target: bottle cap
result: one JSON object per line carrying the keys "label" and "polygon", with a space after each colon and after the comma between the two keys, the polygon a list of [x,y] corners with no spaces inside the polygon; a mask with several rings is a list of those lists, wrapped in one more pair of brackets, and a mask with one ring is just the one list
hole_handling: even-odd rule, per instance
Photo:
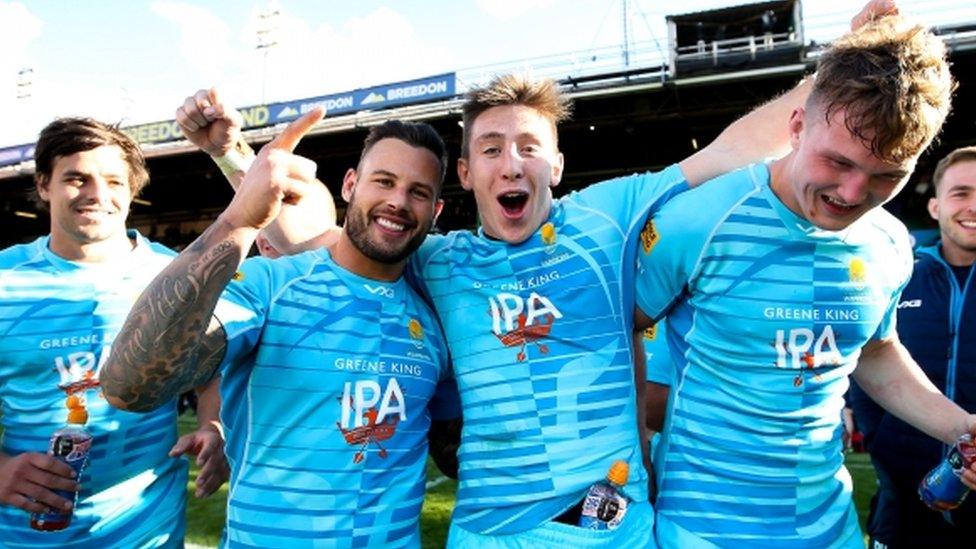
{"label": "bottle cap", "polygon": [[67,422],[73,424],[83,424],[87,423],[88,417],[88,413],[85,408],[81,407],[82,408],[74,408],[70,409],[68,413]]}
{"label": "bottle cap", "polygon": [[627,462],[620,460],[613,463],[607,475],[607,480],[614,485],[622,486],[626,484],[629,474],[629,466]]}

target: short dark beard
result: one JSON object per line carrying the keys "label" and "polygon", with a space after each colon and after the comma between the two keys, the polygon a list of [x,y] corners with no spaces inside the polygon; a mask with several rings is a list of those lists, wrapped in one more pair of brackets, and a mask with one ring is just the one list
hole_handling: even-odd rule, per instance
{"label": "short dark beard", "polygon": [[368,214],[355,207],[355,196],[353,195],[350,200],[344,225],[344,230],[352,243],[363,255],[372,260],[385,264],[395,264],[403,261],[419,248],[430,229],[431,223],[424,227],[400,249],[386,249],[372,242],[368,236],[368,227],[369,221]]}

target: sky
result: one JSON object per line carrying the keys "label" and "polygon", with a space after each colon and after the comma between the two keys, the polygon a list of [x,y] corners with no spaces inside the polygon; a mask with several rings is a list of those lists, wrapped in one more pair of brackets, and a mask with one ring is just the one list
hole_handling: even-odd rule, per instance
{"label": "sky", "polygon": [[[597,58],[623,65],[624,0],[287,0],[52,0],[0,1],[0,147],[33,142],[38,131],[55,116],[84,115],[127,125],[170,119],[183,99],[198,89],[216,86],[228,103],[239,107],[316,96],[456,71],[460,87],[489,73],[524,69],[540,76],[562,75]],[[725,0],[627,0],[628,37],[636,62],[662,55],[668,45],[664,16],[745,3]],[[843,31],[852,14],[852,2],[839,0],[805,0],[804,21],[808,39],[827,40]],[[976,2],[969,0],[900,0],[904,12],[932,25],[976,19]],[[263,35],[274,46],[258,49],[259,29],[272,28]]]}

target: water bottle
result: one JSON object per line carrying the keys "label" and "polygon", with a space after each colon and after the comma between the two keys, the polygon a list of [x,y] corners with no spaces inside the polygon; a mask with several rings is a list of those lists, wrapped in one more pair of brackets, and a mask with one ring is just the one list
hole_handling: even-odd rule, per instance
{"label": "water bottle", "polygon": [[[66,426],[56,431],[51,437],[48,454],[65,463],[73,469],[78,480],[88,461],[88,455],[91,447],[92,435],[83,427],[88,419],[88,414],[79,397],[73,395],[68,397],[66,402],[69,409]],[[43,513],[32,513],[30,517],[30,525],[33,529],[43,531],[56,531],[66,529],[70,523],[77,500],[78,493],[74,491],[54,490],[56,494],[72,502],[72,510],[64,511],[51,509]]]}
{"label": "water bottle", "polygon": [[950,450],[945,459],[936,467],[926,474],[919,486],[919,496],[926,505],[936,511],[950,511],[961,505],[970,490],[960,479],[963,470],[969,468],[976,459],[976,444],[970,434],[963,434]]}
{"label": "water bottle", "polygon": [[619,490],[627,483],[629,472],[628,462],[623,461],[615,461],[611,467],[604,481],[597,482],[590,487],[584,499],[581,514],[578,525],[583,528],[598,530],[612,530],[618,527],[627,510],[628,500]]}

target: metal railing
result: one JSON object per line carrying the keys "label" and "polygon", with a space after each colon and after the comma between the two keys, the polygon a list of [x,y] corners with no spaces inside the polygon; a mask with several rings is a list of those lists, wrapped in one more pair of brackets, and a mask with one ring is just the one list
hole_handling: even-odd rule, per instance
{"label": "metal railing", "polygon": [[[470,87],[484,84],[496,74],[525,73],[537,78],[550,78],[563,82],[609,73],[619,73],[643,69],[654,70],[669,64],[666,35],[665,16],[675,12],[673,3],[644,0],[638,4],[648,7],[646,15],[660,24],[657,37],[631,42],[625,54],[623,45],[604,46],[585,50],[548,55],[457,70],[457,88],[461,93]],[[973,36],[967,32],[957,33],[952,30],[962,22],[976,23],[976,0],[901,0],[899,4],[903,12],[915,19],[942,32],[951,46],[953,39],[968,42]],[[803,5],[804,39],[815,47],[825,45],[848,30],[854,10],[848,7],[827,12],[815,10],[816,0],[807,0]],[[709,55],[717,55],[725,51],[753,51],[770,46],[767,35],[727,40],[704,44]],[[773,47],[793,39],[788,33],[771,35]],[[687,48],[697,51],[700,45],[679,48],[678,54],[694,53]],[[749,4],[744,1],[736,1],[727,5]]]}
{"label": "metal railing", "polygon": [[[572,90],[588,86],[592,87],[651,81],[663,82],[676,76],[669,72],[670,57],[665,36],[665,16],[675,11],[672,4],[641,0],[651,8],[643,15],[660,24],[660,35],[630,43],[625,51],[623,45],[611,45],[456,70],[457,90],[461,94],[471,87],[484,84],[496,74],[525,73],[535,78],[553,78]],[[976,0],[900,0],[903,11],[940,32],[950,48],[976,49]],[[342,131],[351,128],[369,126],[390,118],[426,119],[458,111],[460,100],[454,99],[435,103],[398,108],[387,111],[370,111],[327,119],[313,133]],[[803,5],[803,28],[810,61],[818,55],[817,48],[847,31],[853,12],[849,9],[820,12],[811,7],[818,0],[807,0]],[[795,39],[791,34],[784,33],[702,43],[680,48],[679,55],[706,55],[716,57],[724,53],[755,52],[780,46]],[[148,156],[166,155],[191,150],[185,141],[144,146]],[[0,179],[33,172],[33,161],[0,168]],[[280,128],[268,127],[245,132],[249,140],[263,141],[271,138]],[[747,4],[751,2],[730,2],[728,4]]]}
{"label": "metal railing", "polygon": [[789,45],[798,46],[795,32],[774,34],[770,33],[759,36],[751,36],[706,42],[700,39],[695,45],[684,46],[676,48],[676,56],[677,60],[711,59],[716,64],[720,56],[748,53],[752,59],[756,58],[757,53],[761,51],[771,51],[779,47]]}
{"label": "metal railing", "polygon": [[484,84],[497,74],[516,73],[524,73],[536,78],[549,78],[559,81],[579,80],[603,74],[623,72],[637,68],[658,67],[667,66],[667,52],[662,49],[662,44],[652,39],[632,43],[625,54],[622,46],[608,46],[525,59],[512,62],[504,62],[461,70],[457,71],[457,89],[463,91],[471,87]]}

